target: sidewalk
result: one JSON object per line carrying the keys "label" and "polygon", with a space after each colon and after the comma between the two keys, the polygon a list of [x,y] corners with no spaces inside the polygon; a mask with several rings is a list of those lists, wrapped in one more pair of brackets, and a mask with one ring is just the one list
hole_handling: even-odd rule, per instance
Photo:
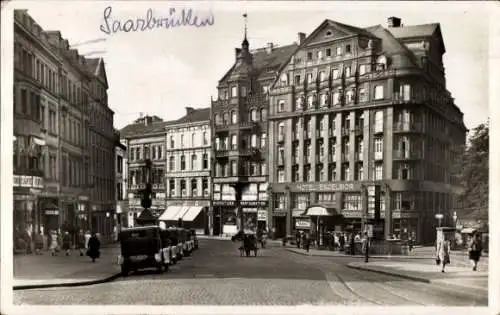
{"label": "sidewalk", "polygon": [[479,271],[475,272],[469,268],[457,267],[452,265],[445,268],[445,273],[440,272],[440,267],[435,265],[412,262],[382,261],[371,261],[367,263],[361,262],[352,262],[347,264],[347,267],[362,270],[375,272],[399,277],[420,282],[440,284],[446,286],[459,287],[462,289],[472,290],[479,294],[488,294],[488,271],[479,267]]}
{"label": "sidewalk", "polygon": [[120,272],[120,268],[116,263],[116,258],[120,251],[119,246],[106,246],[101,249],[101,256],[94,264],[88,256],[80,256],[78,251],[73,250],[70,256],[65,256],[65,252],[59,252],[57,256],[51,256],[50,252],[44,251],[42,255],[15,255],[13,258],[14,262],[13,266],[14,276],[13,280],[14,286],[14,290],[23,289],[51,287],[86,285],[110,281],[118,277]]}

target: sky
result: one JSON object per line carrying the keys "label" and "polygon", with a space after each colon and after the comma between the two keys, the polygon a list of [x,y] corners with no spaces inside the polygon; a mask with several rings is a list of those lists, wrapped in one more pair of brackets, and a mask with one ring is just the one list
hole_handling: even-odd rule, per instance
{"label": "sky", "polygon": [[[217,95],[216,87],[218,82],[234,62],[234,48],[240,47],[244,28],[243,12],[248,14],[248,38],[251,49],[263,47],[269,42],[282,46],[297,41],[297,32],[309,34],[326,19],[332,20],[359,27],[366,27],[379,24],[385,26],[388,16],[400,17],[404,26],[440,22],[446,50],[444,61],[448,89],[463,113],[466,126],[471,129],[488,119],[489,12],[493,3],[445,2],[348,2],[237,2],[212,2],[192,3],[184,2],[66,1],[15,1],[16,8],[25,8],[44,30],[60,30],[63,36],[83,54],[93,57],[101,56],[105,59],[109,90],[109,105],[115,113],[114,127],[120,129],[137,119],[141,114],[156,115],[166,120],[178,119],[186,113],[185,107],[201,108],[210,106],[211,97]],[[107,7],[111,7],[110,21],[145,18],[147,10],[151,7],[154,16],[168,16],[171,9],[193,8],[193,15],[204,17],[211,12],[214,20],[213,25],[199,28],[187,27],[107,34],[100,30],[100,25],[105,25],[104,11]],[[84,43],[98,39],[96,43]]]}

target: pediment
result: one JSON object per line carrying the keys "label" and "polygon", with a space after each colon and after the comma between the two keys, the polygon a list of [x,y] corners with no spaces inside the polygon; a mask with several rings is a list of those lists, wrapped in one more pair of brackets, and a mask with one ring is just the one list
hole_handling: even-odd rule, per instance
{"label": "pediment", "polygon": [[354,34],[352,34],[341,29],[334,24],[332,23],[328,23],[325,25],[320,29],[318,29],[316,34],[311,34],[311,35],[307,40],[307,45],[313,45],[316,43],[332,40],[339,38],[341,38]]}

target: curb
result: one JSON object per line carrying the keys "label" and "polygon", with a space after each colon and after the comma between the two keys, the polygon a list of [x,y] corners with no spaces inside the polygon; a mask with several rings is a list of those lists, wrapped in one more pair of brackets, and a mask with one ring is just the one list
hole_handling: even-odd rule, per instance
{"label": "curb", "polygon": [[350,264],[346,264],[347,267],[353,269],[368,271],[381,274],[393,276],[401,278],[419,282],[427,283],[431,283],[431,280],[430,280],[426,278],[407,275],[392,272],[388,271],[380,270],[358,266],[355,266]]}
{"label": "curb", "polygon": [[[298,252],[289,248],[284,248],[289,252],[294,253],[298,255],[308,256],[315,257],[339,258],[364,258],[364,256],[360,255],[341,255],[335,256],[331,255],[313,254],[310,255],[305,252]],[[369,258],[378,259],[390,259],[399,258],[399,256],[369,256]],[[415,259],[429,259],[427,258],[412,258]],[[404,258],[406,256],[400,256]]]}
{"label": "curb", "polygon": [[13,290],[20,290],[39,289],[45,288],[68,287],[72,287],[85,286],[99,284],[103,283],[110,282],[120,277],[121,277],[121,273],[117,273],[112,275],[105,278],[95,280],[91,280],[78,282],[58,283],[48,284],[23,285],[13,286]]}

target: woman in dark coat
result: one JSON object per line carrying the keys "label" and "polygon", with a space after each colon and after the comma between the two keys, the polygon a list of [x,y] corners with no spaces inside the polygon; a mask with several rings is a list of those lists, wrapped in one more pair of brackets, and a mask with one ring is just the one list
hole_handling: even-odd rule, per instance
{"label": "woman in dark coat", "polygon": [[482,243],[480,238],[480,234],[476,232],[473,233],[469,248],[469,259],[471,260],[472,264],[472,269],[473,271],[477,271],[477,265],[481,255],[482,249]]}
{"label": "woman in dark coat", "polygon": [[63,241],[62,239],[63,247],[63,249],[68,257],[70,253],[71,239],[69,234],[67,230],[65,233],[64,231]]}
{"label": "woman in dark coat", "polygon": [[99,250],[100,248],[100,242],[95,233],[94,232],[88,242],[88,247],[87,254],[92,260],[92,262],[95,262],[95,258],[99,258],[100,254]]}

